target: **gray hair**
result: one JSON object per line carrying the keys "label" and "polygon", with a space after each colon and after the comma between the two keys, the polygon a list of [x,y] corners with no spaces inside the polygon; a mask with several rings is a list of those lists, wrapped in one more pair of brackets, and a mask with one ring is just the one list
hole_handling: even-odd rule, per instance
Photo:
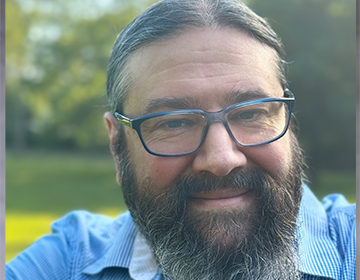
{"label": "gray hair", "polygon": [[241,30],[245,32],[259,41],[269,46],[275,50],[278,56],[278,74],[281,85],[285,90],[287,83],[285,76],[285,52],[280,39],[264,18],[260,17],[239,0],[164,0],[155,4],[135,18],[119,35],[112,51],[108,68],[107,87],[107,92],[112,110],[122,112],[123,103],[132,84],[132,78],[126,70],[127,63],[131,54],[142,46],[161,39],[166,39],[176,35],[183,31],[189,27],[208,27],[212,26],[229,27]]}

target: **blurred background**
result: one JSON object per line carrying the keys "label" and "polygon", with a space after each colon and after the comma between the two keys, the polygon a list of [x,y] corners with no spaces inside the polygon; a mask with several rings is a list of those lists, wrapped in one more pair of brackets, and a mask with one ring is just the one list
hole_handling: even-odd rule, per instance
{"label": "blurred background", "polygon": [[[108,110],[105,88],[107,66],[111,50],[118,34],[135,16],[156,1],[144,0],[6,0],[6,141],[7,145],[6,162],[6,261],[10,260],[40,236],[50,232],[50,223],[72,210],[83,209],[115,217],[126,210],[120,188],[116,183],[114,165],[108,146],[108,139],[103,118],[104,112]],[[350,202],[355,203],[356,125],[356,0],[247,0],[248,5],[257,13],[266,18],[283,40],[289,64],[287,75],[291,89],[298,101],[295,110],[300,127],[299,138],[307,157],[309,184],[320,200],[328,193],[343,193]]]}

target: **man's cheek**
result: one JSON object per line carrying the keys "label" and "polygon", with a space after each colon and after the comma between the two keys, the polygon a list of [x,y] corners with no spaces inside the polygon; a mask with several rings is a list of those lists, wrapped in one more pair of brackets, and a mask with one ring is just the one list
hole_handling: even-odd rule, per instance
{"label": "man's cheek", "polygon": [[139,180],[150,180],[156,187],[158,192],[160,192],[175,181],[179,175],[184,175],[190,164],[190,160],[186,157],[168,157],[170,158],[154,156],[147,153],[138,158],[135,167],[137,171],[137,176]]}
{"label": "man's cheek", "polygon": [[290,144],[288,140],[284,138],[284,141],[275,142],[262,146],[256,147],[252,147],[248,155],[256,165],[264,169],[271,174],[274,178],[285,176],[289,172],[291,165],[292,160]]}

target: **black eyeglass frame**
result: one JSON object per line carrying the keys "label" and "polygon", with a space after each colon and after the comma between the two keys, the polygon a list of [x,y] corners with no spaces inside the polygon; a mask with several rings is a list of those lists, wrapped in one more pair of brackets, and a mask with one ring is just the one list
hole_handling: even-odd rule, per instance
{"label": "black eyeglass frame", "polygon": [[[188,155],[196,152],[202,145],[205,140],[210,124],[217,121],[221,121],[232,139],[237,145],[244,147],[250,147],[264,145],[274,142],[283,136],[288,129],[291,117],[292,111],[295,105],[295,95],[288,89],[284,89],[284,97],[278,98],[268,98],[252,100],[239,103],[233,104],[217,112],[209,112],[197,109],[189,109],[170,111],[159,112],[146,115],[133,119],[131,119],[115,111],[114,115],[118,122],[121,124],[136,130],[137,133],[146,151],[152,155],[164,157],[175,157]],[[145,121],[151,118],[156,117],[170,115],[174,115],[176,114],[196,114],[200,115],[204,118],[205,122],[200,143],[195,149],[185,153],[173,154],[164,154],[151,151],[147,146],[143,138],[141,131],[141,124]],[[234,109],[246,106],[264,103],[273,102],[275,101],[285,103],[288,110],[287,118],[285,127],[281,134],[273,139],[267,141],[254,144],[242,144],[237,141],[228,125],[227,118],[228,113]]]}

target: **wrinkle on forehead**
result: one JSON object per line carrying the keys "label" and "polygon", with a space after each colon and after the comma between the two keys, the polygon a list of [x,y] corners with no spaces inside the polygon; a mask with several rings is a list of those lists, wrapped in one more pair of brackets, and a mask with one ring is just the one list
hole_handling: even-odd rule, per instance
{"label": "wrinkle on forehead", "polygon": [[[188,83],[190,87],[200,81],[215,82],[222,78],[230,80],[239,75],[239,65],[243,69],[242,74],[243,79],[251,80],[251,75],[256,75],[260,76],[264,79],[273,79],[274,75],[278,77],[278,68],[277,66],[278,56],[275,50],[238,29],[227,28],[208,28],[190,28],[176,36],[153,42],[143,46],[137,50],[131,55],[126,69],[132,77],[133,83],[131,87],[130,95],[136,94],[139,102],[143,103],[146,101],[140,101],[148,97],[142,95],[154,89],[154,85],[161,83],[166,84]],[[243,85],[234,83],[234,90],[237,90]],[[246,71],[247,68],[252,71]],[[170,95],[175,92],[169,92]]]}
{"label": "wrinkle on forehead", "polygon": [[[171,70],[172,67],[186,67],[191,61],[192,56],[200,57],[203,63],[209,63],[214,64],[213,60],[218,58],[221,65],[225,55],[227,62],[223,67],[228,67],[233,64],[235,67],[238,56],[242,56],[251,55],[253,60],[258,59],[272,63],[274,67],[274,71],[278,71],[277,68],[278,56],[275,50],[240,30],[227,27],[207,27],[203,28],[189,27],[187,30],[175,36],[155,41],[143,46],[134,52],[131,56],[128,63],[128,70],[134,75],[141,79],[142,77],[141,73],[144,71],[151,73],[156,69],[161,71],[162,66],[168,67],[167,70]],[[217,36],[219,31],[225,34],[229,34],[236,40],[223,40]],[[153,54],[158,52],[161,49],[161,56],[153,60]],[[254,50],[250,55],[245,50],[250,49]],[[189,58],[185,62],[181,54]],[[218,49],[221,42],[222,48]],[[262,56],[256,55],[260,52]],[[191,46],[191,50],[189,52],[189,46]]]}

